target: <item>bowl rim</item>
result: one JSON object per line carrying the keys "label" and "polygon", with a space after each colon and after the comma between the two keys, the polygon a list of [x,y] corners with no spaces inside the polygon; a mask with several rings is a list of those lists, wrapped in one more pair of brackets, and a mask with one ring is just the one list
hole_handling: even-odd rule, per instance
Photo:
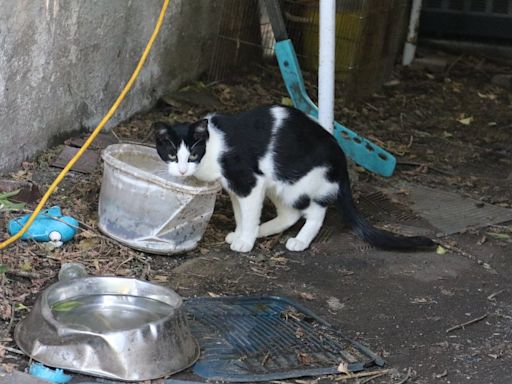
{"label": "bowl rim", "polygon": [[[63,336],[71,334],[75,334],[94,335],[122,333],[135,329],[114,329],[108,332],[85,331],[67,326],[56,319],[52,312],[50,296],[59,290],[63,290],[74,285],[85,286],[95,281],[101,281],[105,282],[112,281],[119,283],[123,282],[131,285],[131,287],[140,286],[157,290],[159,295],[138,295],[138,297],[143,297],[159,301],[169,305],[172,309],[169,313],[154,321],[147,322],[144,326],[157,325],[166,322],[182,308],[183,304],[183,300],[180,295],[171,289],[158,284],[152,283],[129,277],[105,276],[87,276],[66,280],[62,280],[52,285],[41,294],[41,316],[55,329],[59,336]],[[65,299],[70,299],[92,295],[90,291],[82,291],[84,294],[70,296]],[[176,303],[159,299],[166,296],[172,298]],[[124,295],[131,295],[125,292]],[[110,294],[106,292],[103,294]]]}

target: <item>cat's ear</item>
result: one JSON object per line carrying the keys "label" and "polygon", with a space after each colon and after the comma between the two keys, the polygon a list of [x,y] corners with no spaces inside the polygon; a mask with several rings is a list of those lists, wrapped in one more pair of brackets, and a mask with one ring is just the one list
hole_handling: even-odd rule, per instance
{"label": "cat's ear", "polygon": [[169,126],[165,123],[161,122],[154,122],[152,126],[156,139],[162,141],[169,139],[169,134],[168,130]]}
{"label": "cat's ear", "polygon": [[208,137],[208,119],[204,119],[194,123],[193,127],[194,131],[194,139],[197,140],[206,140]]}

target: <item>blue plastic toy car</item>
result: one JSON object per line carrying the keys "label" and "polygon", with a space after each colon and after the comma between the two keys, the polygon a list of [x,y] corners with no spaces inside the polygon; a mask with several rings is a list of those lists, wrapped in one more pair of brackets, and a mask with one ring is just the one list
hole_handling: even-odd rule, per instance
{"label": "blue plastic toy car", "polygon": [[[69,216],[63,216],[59,206],[55,206],[43,211],[37,215],[34,221],[26,232],[20,238],[24,240],[29,239],[42,242],[53,242],[58,246],[67,241],[71,240],[76,233],[79,224],[77,220]],[[28,214],[21,217],[13,219],[8,222],[7,228],[10,235],[14,235],[20,231],[31,215]]]}

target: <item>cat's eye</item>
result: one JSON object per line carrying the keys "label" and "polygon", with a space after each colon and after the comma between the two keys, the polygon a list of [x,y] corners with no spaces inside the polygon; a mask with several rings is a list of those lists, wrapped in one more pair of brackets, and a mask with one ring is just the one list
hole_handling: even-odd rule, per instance
{"label": "cat's eye", "polygon": [[169,159],[172,160],[176,160],[177,159],[177,155],[169,154]]}
{"label": "cat's eye", "polygon": [[190,153],[189,160],[196,160],[198,156],[197,154],[192,153],[191,155]]}

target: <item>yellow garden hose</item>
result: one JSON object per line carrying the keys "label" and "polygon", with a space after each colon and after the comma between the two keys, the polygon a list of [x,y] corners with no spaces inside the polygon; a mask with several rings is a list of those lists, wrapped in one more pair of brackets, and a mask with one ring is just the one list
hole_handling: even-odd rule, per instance
{"label": "yellow garden hose", "polygon": [[170,0],[164,0],[158,19],[152,34],[134,71],[132,75],[122,91],[110,109],[100,122],[80,149],[59,174],[50,186],[32,214],[26,223],[20,231],[0,244],[0,250],[3,249],[20,238],[27,230],[33,222],[38,214],[44,206],[55,189],[67,173],[86,150],[94,140],[104,126],[110,119],[117,109],[133,85],[139,74],[146,60],[152,46],[161,28]]}

